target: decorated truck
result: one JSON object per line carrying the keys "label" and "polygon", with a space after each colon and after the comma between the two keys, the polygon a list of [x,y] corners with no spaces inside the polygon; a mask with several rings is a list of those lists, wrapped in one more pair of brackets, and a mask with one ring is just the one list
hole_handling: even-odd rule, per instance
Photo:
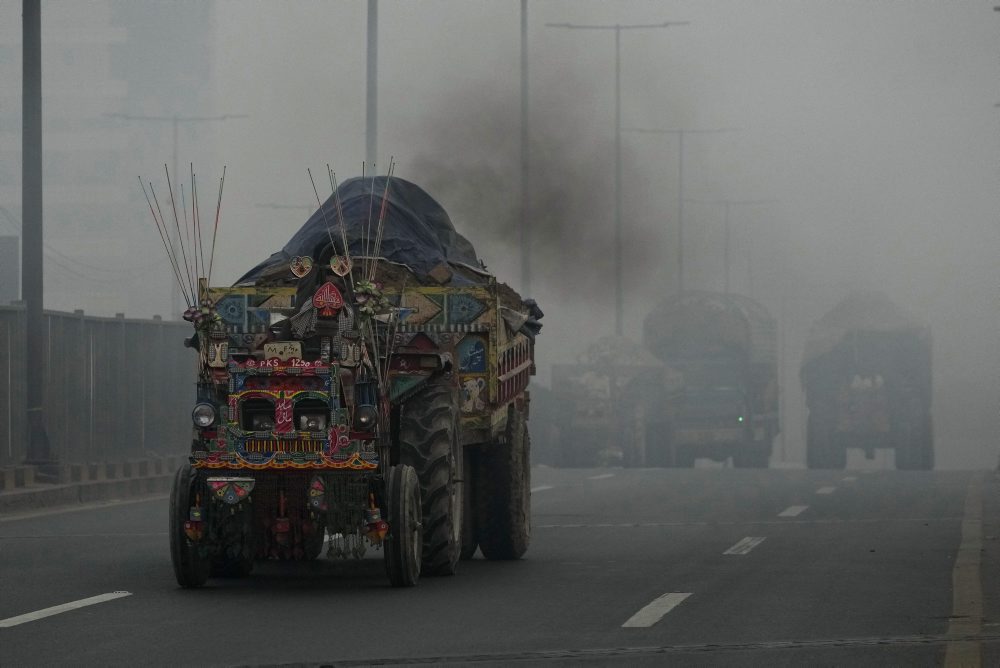
{"label": "decorated truck", "polygon": [[651,311],[644,321],[644,342],[646,349],[667,367],[659,393],[650,397],[653,406],[647,409],[645,448],[647,466],[691,466],[701,457],[724,461],[731,457],[735,467],[767,468],[773,441],[779,430],[776,329],[775,320],[761,304],[741,294],[687,291],[667,298]]}
{"label": "decorated truck", "polygon": [[860,448],[870,460],[878,448],[894,449],[897,468],[931,470],[934,464],[933,433],[931,413],[931,338],[929,328],[893,303],[884,294],[859,292],[849,295],[815,323],[807,340],[800,376],[808,407],[806,456],[808,468],[845,468],[848,448]]}
{"label": "decorated truck", "polygon": [[256,560],[311,560],[322,554],[362,557],[370,550],[382,550],[389,582],[395,586],[413,586],[421,574],[450,574],[479,548],[487,559],[518,559],[527,550],[530,534],[530,481],[527,389],[541,310],[490,275],[438,203],[417,186],[402,179],[383,176],[351,179],[333,187],[333,193],[281,250],[254,267],[231,287],[215,287],[202,280],[186,317],[196,328],[187,344],[197,350],[199,360],[190,462],[177,471],[170,499],[170,543],[174,572],[181,587],[201,586],[211,576],[246,576]]}
{"label": "decorated truck", "polygon": [[646,460],[645,425],[651,396],[660,396],[665,378],[665,366],[638,344],[623,336],[608,336],[595,341],[580,355],[575,363],[553,364],[552,381],[557,416],[555,430],[558,448],[555,460],[559,466],[573,467],[618,466],[644,466]]}

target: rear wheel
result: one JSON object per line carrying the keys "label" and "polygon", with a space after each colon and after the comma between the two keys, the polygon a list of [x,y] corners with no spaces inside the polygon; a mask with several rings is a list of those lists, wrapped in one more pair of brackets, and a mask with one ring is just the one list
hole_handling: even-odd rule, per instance
{"label": "rear wheel", "polygon": [[647,422],[645,432],[645,446],[646,450],[645,465],[653,467],[674,467],[676,458],[673,449],[670,424],[663,422]]}
{"label": "rear wheel", "polygon": [[416,473],[411,466],[401,465],[390,468],[386,487],[387,511],[389,531],[384,541],[384,562],[391,585],[395,587],[405,587],[414,586],[420,577],[422,557],[421,514],[420,489]]}
{"label": "rear wheel", "polygon": [[770,456],[769,449],[753,444],[743,444],[739,448],[733,455],[733,464],[735,468],[768,468]]}
{"label": "rear wheel", "polygon": [[846,467],[847,457],[846,448],[833,437],[832,430],[810,413],[807,423],[807,468],[812,469],[842,469]]}
{"label": "rear wheel", "polygon": [[208,579],[211,564],[209,558],[203,555],[201,545],[189,539],[185,531],[185,523],[190,520],[191,507],[203,499],[201,486],[195,469],[188,464],[183,464],[176,472],[170,495],[169,537],[172,563],[177,583],[184,588],[202,586]]}
{"label": "rear wheel", "polygon": [[934,466],[933,437],[929,416],[922,425],[907,430],[906,435],[896,447],[896,469],[901,470],[932,470]]}
{"label": "rear wheel", "polygon": [[463,478],[462,482],[464,507],[460,559],[465,560],[472,559],[478,547],[477,498],[477,486],[478,450],[473,448],[463,450]]}
{"label": "rear wheel", "polygon": [[458,440],[458,406],[456,394],[447,378],[440,378],[433,381],[419,394],[403,405],[400,417],[400,462],[412,466],[416,471],[419,481],[423,512],[423,573],[429,575],[454,575],[462,550],[462,534],[463,486],[460,480],[462,472],[462,452]]}
{"label": "rear wheel", "polygon": [[479,480],[479,547],[485,557],[491,560],[508,560],[519,559],[526,551],[530,542],[530,439],[525,418],[521,411],[512,404],[508,409],[507,425],[504,438],[488,445],[486,450],[480,452]]}

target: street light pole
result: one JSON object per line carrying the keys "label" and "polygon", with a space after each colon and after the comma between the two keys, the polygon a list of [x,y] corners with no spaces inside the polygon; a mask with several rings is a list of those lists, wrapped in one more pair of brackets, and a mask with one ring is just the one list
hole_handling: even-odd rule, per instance
{"label": "street light pole", "polygon": [[686,134],[711,134],[737,131],[732,128],[702,129],[661,129],[625,128],[626,131],[642,133],[659,134],[669,134],[678,136],[678,189],[677,216],[677,246],[676,253],[677,275],[677,293],[683,292],[684,286],[684,245],[683,240],[684,236],[684,168],[685,146],[684,139]]}
{"label": "street light pole", "polygon": [[22,114],[22,220],[21,297],[25,304],[25,313],[27,337],[25,348],[25,395],[28,430],[27,437],[26,462],[37,464],[53,463],[53,455],[47,435],[44,413],[45,395],[46,359],[44,346],[43,195],[41,14],[39,0],[24,0],[22,4],[23,11]]}
{"label": "street light pole", "polygon": [[615,41],[615,207],[614,265],[615,269],[615,297],[616,335],[621,336],[623,332],[623,311],[622,250],[623,240],[621,210],[622,206],[621,181],[622,162],[621,157],[621,91],[620,78],[621,70],[620,35],[622,30],[665,28],[673,26],[688,25],[689,22],[666,21],[658,24],[610,25],[582,25],[566,23],[546,23],[546,27],[583,30],[613,30]]}
{"label": "street light pole", "polygon": [[530,237],[529,219],[530,213],[529,209],[530,201],[528,193],[529,179],[528,74],[527,14],[528,14],[527,0],[521,0],[521,52],[520,56],[521,80],[521,134],[520,155],[521,167],[520,193],[521,199],[520,226],[521,266],[522,277],[521,288],[526,296],[531,296]]}
{"label": "street light pole", "polygon": [[366,162],[372,165],[376,163],[377,149],[377,22],[378,0],[367,0],[367,50],[366,73]]}
{"label": "street light pole", "polygon": [[[730,275],[731,220],[731,210],[733,206],[759,205],[775,203],[778,200],[770,199],[746,200],[741,200],[719,199],[706,201],[690,200],[689,201],[707,204],[719,204],[724,205],[724,292],[728,294],[731,290]],[[749,272],[752,278],[752,267]],[[752,287],[750,291],[752,294]]]}
{"label": "street light pole", "polygon": [[[178,178],[178,159],[179,127],[180,123],[195,123],[200,122],[223,121],[240,118],[248,118],[246,114],[227,114],[216,116],[181,116],[177,114],[166,116],[133,115],[121,113],[106,113],[105,116],[130,121],[163,122],[170,122],[172,127],[172,178]],[[171,300],[173,315],[176,319],[183,310],[180,304],[180,294],[177,283],[172,283]]]}

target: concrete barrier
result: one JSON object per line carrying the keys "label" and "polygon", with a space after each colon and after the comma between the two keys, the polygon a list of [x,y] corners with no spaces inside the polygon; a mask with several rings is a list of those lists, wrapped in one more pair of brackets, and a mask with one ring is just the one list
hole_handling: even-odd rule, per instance
{"label": "concrete barrier", "polygon": [[0,471],[0,491],[6,491],[13,490],[16,486],[16,476],[13,468],[2,468]]}
{"label": "concrete barrier", "polygon": [[37,476],[33,466],[0,467],[0,516],[60,507],[168,494],[175,471],[187,458],[186,454],[115,462],[68,463],[58,465],[44,476]]}

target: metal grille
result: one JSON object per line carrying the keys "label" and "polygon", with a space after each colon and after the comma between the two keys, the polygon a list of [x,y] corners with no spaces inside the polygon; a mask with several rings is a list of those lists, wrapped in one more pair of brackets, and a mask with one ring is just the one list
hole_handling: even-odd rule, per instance
{"label": "metal grille", "polygon": [[268,453],[275,452],[298,453],[320,453],[324,451],[326,444],[325,440],[299,439],[249,439],[244,443],[243,450],[249,453]]}

